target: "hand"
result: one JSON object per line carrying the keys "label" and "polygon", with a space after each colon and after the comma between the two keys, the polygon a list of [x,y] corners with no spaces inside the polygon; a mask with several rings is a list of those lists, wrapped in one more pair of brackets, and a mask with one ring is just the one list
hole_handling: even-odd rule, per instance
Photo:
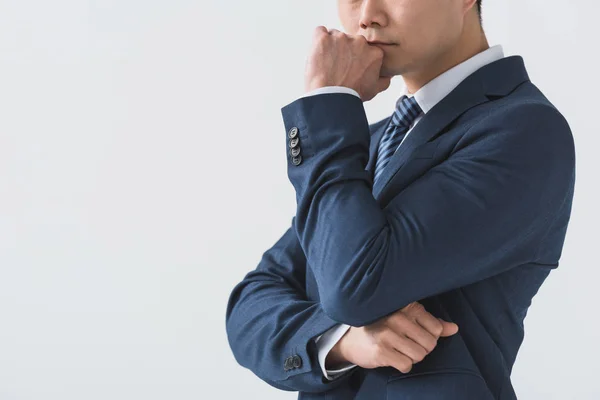
{"label": "hand", "polygon": [[327,369],[335,369],[337,365],[348,361],[364,368],[371,369],[386,366],[391,366],[402,372],[407,373],[412,369],[412,365],[422,360],[436,347],[438,338],[453,335],[458,332],[458,325],[432,316],[419,302],[414,302],[388,316],[381,319],[372,324],[361,327],[351,327],[346,333],[336,344],[328,354],[325,363]]}
{"label": "hand", "polygon": [[328,31],[324,26],[318,26],[314,32],[312,49],[306,63],[305,80],[305,88],[307,92],[319,88],[327,86],[343,86],[356,90],[363,101],[368,101],[389,87],[391,82],[391,77],[381,77],[380,74],[384,53],[382,49],[376,46],[369,45],[366,39],[362,35],[351,36],[334,29]]}

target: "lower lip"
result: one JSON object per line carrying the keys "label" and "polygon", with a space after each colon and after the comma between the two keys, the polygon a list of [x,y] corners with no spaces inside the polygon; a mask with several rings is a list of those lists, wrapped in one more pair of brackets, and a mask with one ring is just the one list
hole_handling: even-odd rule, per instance
{"label": "lower lip", "polygon": [[371,45],[378,46],[392,46],[395,44],[391,44],[375,43],[371,43]]}

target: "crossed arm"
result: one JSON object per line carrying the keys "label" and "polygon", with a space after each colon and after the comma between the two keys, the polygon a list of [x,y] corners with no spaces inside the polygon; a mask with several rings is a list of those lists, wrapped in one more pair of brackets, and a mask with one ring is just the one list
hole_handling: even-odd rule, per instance
{"label": "crossed arm", "polygon": [[[290,227],[277,243],[264,254],[260,264],[235,287],[228,301],[226,323],[229,341],[237,361],[268,383],[280,389],[313,392],[328,390],[343,383],[349,374],[332,381],[325,380],[319,368],[314,339],[339,323],[355,326],[367,325],[415,301],[481,280],[536,258],[536,247],[563,201],[573,178],[574,156],[573,140],[566,122],[560,114],[549,106],[531,103],[498,110],[474,124],[457,144],[451,156],[407,187],[382,208],[373,197],[371,178],[364,169],[368,155],[369,133],[361,100],[346,94],[337,94],[325,100],[320,96],[300,99],[282,109],[287,132],[292,126],[300,126],[301,142],[311,150],[299,166],[288,165],[288,176],[296,191],[297,211]],[[305,291],[305,273],[309,264],[317,281],[321,303],[308,300]],[[296,353],[304,360],[301,368],[285,371],[282,367],[286,358]],[[342,109],[345,118],[331,119],[330,115],[339,115]]]}
{"label": "crossed arm", "polygon": [[[343,383],[348,375],[340,377],[334,381],[325,380],[319,365],[315,339],[339,323],[325,314],[320,303],[307,298],[305,289],[306,259],[300,246],[294,228],[295,216],[291,225],[272,247],[264,253],[256,269],[248,273],[234,288],[229,298],[226,314],[226,329],[230,346],[237,362],[247,368],[264,381],[274,387],[289,391],[319,392],[331,389]],[[285,359],[295,354],[299,355],[303,363],[298,369],[284,370]]]}
{"label": "crossed arm", "polygon": [[297,208],[295,229],[301,246],[316,278],[323,310],[332,319],[353,326],[367,325],[413,302],[479,281],[525,263],[536,261],[537,249],[553,217],[564,201],[573,178],[574,148],[571,132],[563,116],[551,106],[538,103],[526,103],[496,108],[476,122],[460,139],[449,158],[431,169],[395,196],[382,208],[373,196],[371,178],[365,167],[368,156],[369,133],[362,102],[353,96],[337,94],[297,100],[282,109],[286,131],[294,126],[300,127],[301,142],[313,150],[299,166],[288,164],[288,176],[296,191]]}

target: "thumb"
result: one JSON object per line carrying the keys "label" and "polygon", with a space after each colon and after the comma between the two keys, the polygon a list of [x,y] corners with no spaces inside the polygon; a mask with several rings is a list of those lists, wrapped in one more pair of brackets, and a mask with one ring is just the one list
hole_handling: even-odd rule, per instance
{"label": "thumb", "polygon": [[440,318],[438,318],[442,324],[443,328],[443,330],[441,334],[440,333],[440,337],[452,336],[458,332],[458,325],[452,322],[448,322],[443,320]]}

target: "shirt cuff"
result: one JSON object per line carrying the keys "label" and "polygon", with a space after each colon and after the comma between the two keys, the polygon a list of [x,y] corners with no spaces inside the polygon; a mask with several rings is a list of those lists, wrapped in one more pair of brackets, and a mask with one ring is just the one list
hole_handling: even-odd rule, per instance
{"label": "shirt cuff", "polygon": [[318,88],[306,93],[299,98],[311,96],[320,94],[329,93],[346,93],[354,95],[360,98],[358,92],[353,89],[347,87],[339,86],[328,86],[326,87]]}
{"label": "shirt cuff", "polygon": [[325,360],[328,354],[335,345],[342,337],[351,326],[344,324],[340,324],[333,327],[315,339],[315,342],[317,346],[319,364],[323,374],[328,380],[332,380],[339,376],[343,373],[357,366],[357,365],[349,362],[345,363],[341,368],[333,370],[327,370],[325,367]]}

